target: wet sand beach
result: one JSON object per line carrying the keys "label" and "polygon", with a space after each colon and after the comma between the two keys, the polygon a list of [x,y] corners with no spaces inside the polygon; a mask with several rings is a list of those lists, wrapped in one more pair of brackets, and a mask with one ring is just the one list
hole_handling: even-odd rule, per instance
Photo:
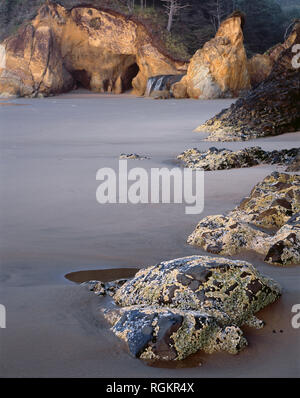
{"label": "wet sand beach", "polygon": [[197,354],[177,365],[163,364],[148,365],[129,356],[123,344],[111,333],[99,310],[110,299],[98,297],[65,278],[66,274],[77,271],[115,269],[114,276],[123,268],[141,268],[165,260],[196,254],[208,254],[186,244],[186,239],[201,218],[231,210],[248,194],[254,185],[273,171],[285,169],[275,165],[261,165],[251,168],[205,172],[205,211],[199,215],[185,215],[185,204],[99,205],[96,200],[96,171],[103,166],[118,170],[119,154],[124,153],[135,153],[152,156],[150,160],[128,161],[129,167],[174,167],[176,156],[187,148],[197,147],[204,150],[210,147],[236,149],[257,145],[266,150],[299,147],[300,133],[293,133],[246,142],[218,143],[200,141],[206,135],[193,132],[194,128],[230,104],[231,100],[196,101],[192,100],[177,100],[158,101],[136,97],[89,94],[82,91],[43,99],[15,99],[4,102],[29,106],[0,106],[0,177],[2,182],[0,192],[1,263],[0,286],[0,303],[7,307],[7,329],[0,329],[0,377],[298,377],[300,372],[300,359],[299,330],[291,327],[292,305],[299,303],[300,268],[296,266],[283,268],[266,264],[260,256],[252,253],[244,253],[236,258],[249,260],[262,272],[278,281],[283,288],[283,297],[257,315],[266,321],[266,328],[259,330],[243,328],[250,345],[237,356],[220,353],[211,355]]}

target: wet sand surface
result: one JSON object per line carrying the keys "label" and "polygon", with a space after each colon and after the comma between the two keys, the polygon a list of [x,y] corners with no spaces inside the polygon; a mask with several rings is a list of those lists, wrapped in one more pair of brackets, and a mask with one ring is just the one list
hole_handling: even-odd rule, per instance
{"label": "wet sand surface", "polygon": [[260,271],[277,280],[283,286],[283,297],[257,315],[267,322],[263,330],[244,329],[250,346],[237,356],[220,353],[211,355],[197,354],[182,363],[148,365],[129,356],[122,342],[112,335],[100,314],[100,309],[109,299],[98,297],[65,278],[65,274],[77,271],[98,270],[143,267],[160,261],[204,252],[185,243],[187,237],[201,218],[207,215],[225,212],[237,205],[256,183],[275,170],[284,170],[278,166],[262,165],[253,168],[206,172],[205,177],[205,206],[202,215],[185,215],[184,204],[120,205],[99,205],[96,201],[96,171],[102,167],[111,167],[117,170],[120,153],[135,153],[151,155],[151,160],[129,161],[129,167],[173,167],[175,157],[185,149],[195,147],[206,149],[212,146],[234,149],[256,145],[268,150],[299,146],[300,132],[248,142],[226,143],[200,142],[205,135],[191,132],[194,128],[231,103],[231,100],[202,101],[184,100],[157,101],[126,96],[108,96],[84,93],[74,93],[45,99],[16,99],[8,102],[31,105],[22,107],[8,106],[0,107],[1,182],[0,201],[1,252],[0,303],[7,307],[7,329],[0,329],[0,377],[293,377],[300,376],[299,330],[291,327],[292,305],[299,303],[299,267],[280,268],[265,264],[257,254],[247,253],[237,257],[251,261]]}

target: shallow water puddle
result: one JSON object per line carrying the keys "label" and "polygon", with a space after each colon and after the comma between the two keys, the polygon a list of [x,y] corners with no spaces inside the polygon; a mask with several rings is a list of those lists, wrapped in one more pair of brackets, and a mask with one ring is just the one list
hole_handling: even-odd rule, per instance
{"label": "shallow water puddle", "polygon": [[72,272],[65,275],[65,278],[73,282],[77,283],[81,283],[93,280],[96,280],[104,282],[108,282],[113,281],[119,279],[127,278],[131,278],[135,276],[135,274],[140,270],[137,268],[111,268],[113,269],[91,270],[87,270]]}

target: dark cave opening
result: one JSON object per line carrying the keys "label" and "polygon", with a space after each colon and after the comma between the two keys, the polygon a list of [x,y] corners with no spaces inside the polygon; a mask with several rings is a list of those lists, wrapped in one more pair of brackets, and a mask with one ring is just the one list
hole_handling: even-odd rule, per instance
{"label": "dark cave opening", "polygon": [[[132,81],[136,76],[138,74],[139,70],[137,63],[133,63],[122,72],[121,77],[121,92],[123,93],[129,91],[133,89]],[[78,89],[83,88],[92,91],[91,84],[91,77],[90,73],[83,69],[79,70],[72,70],[72,76],[74,80],[74,89]],[[104,92],[114,92],[115,87],[117,79],[115,76],[115,78],[103,80],[103,88]]]}
{"label": "dark cave opening", "polygon": [[132,83],[133,80],[137,75],[139,71],[139,67],[138,67],[137,63],[133,63],[135,64],[130,65],[122,76],[122,92],[125,92],[132,89],[133,88]]}
{"label": "dark cave opening", "polygon": [[75,83],[74,85],[76,89],[83,88],[90,90],[90,76],[86,70],[76,70],[72,72],[72,75],[74,79]]}

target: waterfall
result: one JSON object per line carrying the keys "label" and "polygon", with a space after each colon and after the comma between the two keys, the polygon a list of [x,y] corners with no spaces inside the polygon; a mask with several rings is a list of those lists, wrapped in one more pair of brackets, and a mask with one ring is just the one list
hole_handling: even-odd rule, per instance
{"label": "waterfall", "polygon": [[6,50],[4,46],[0,44],[0,68],[6,68]]}
{"label": "waterfall", "polygon": [[159,75],[151,77],[150,77],[147,82],[147,86],[145,94],[145,96],[150,96],[152,92],[157,91],[161,91],[165,90],[170,91],[172,85],[177,82],[181,80],[184,75]]}

